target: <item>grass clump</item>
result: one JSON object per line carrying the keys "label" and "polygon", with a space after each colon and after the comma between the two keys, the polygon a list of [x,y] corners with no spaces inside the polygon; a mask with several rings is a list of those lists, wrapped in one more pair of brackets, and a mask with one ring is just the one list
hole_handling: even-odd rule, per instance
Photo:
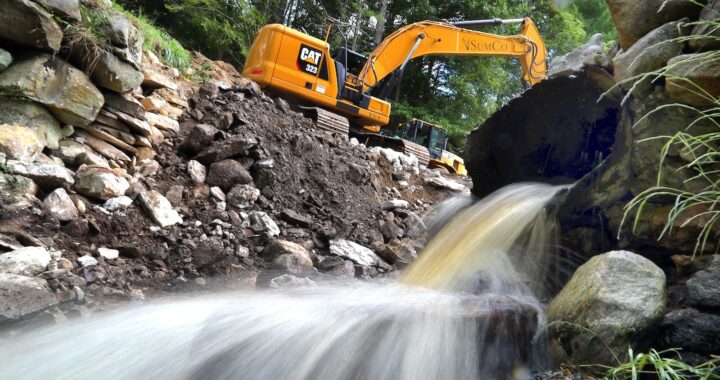
{"label": "grass clump", "polygon": [[[663,80],[669,81],[699,99],[703,99],[709,106],[697,107],[677,102],[658,106],[643,115],[631,126],[634,128],[656,113],[672,109],[689,111],[697,116],[673,135],[656,136],[639,142],[657,139],[665,140],[660,156],[656,184],[638,194],[626,205],[623,226],[627,220],[634,219],[632,229],[634,233],[648,205],[656,201],[671,200],[666,222],[657,240],[672,234],[674,228],[683,228],[694,222],[702,226],[696,240],[694,254],[705,252],[709,244],[715,244],[716,250],[720,249],[718,230],[720,219],[720,98],[709,93],[699,85],[684,77],[677,77],[672,70],[680,66],[697,65],[720,60],[720,51],[709,51],[687,56],[652,72],[644,73],[627,79],[615,86],[633,84],[623,99],[624,104],[631,95],[648,83],[656,83]],[[672,152],[680,152],[685,162],[674,170],[693,173],[692,177],[685,179],[683,188],[668,186],[666,179],[676,174],[668,171],[664,165]],[[716,32],[720,30],[720,20],[702,20],[697,22],[685,23],[684,27],[703,25],[708,26],[706,34],[683,36],[673,39],[679,42],[702,41],[716,41],[720,40]],[[666,42],[662,42],[647,48],[651,50]],[[702,127],[703,131],[698,133],[697,128]]]}
{"label": "grass clump", "polygon": [[[681,357],[678,350],[672,349],[661,351],[651,350],[647,353],[643,353],[633,354],[633,350],[629,348],[629,360],[614,367],[608,368],[603,378],[613,380],[635,380],[651,376],[660,380],[687,380],[694,379],[701,380],[720,379],[720,374],[716,373],[717,367],[715,363],[720,359],[718,358],[712,360],[696,366],[691,365],[681,361]],[[672,357],[680,358],[676,359]]]}
{"label": "grass clump", "polygon": [[183,71],[190,67],[192,59],[191,53],[182,46],[178,41],[168,34],[165,30],[158,26],[149,18],[142,14],[134,14],[126,10],[116,3],[113,3],[115,8],[127,16],[140,31],[144,37],[143,48],[144,50],[153,52],[165,64]]}

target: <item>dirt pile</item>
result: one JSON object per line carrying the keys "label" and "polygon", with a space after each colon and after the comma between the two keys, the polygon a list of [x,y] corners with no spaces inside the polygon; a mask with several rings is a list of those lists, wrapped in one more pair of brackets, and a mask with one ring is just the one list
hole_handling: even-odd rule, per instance
{"label": "dirt pile", "polygon": [[[267,97],[254,82],[230,77],[234,84],[221,79],[200,85],[189,100],[189,110],[179,117],[178,131],[164,130],[164,141],[154,147],[154,157],[128,163],[127,173],[99,173],[112,170],[89,165],[77,170],[76,178],[107,176],[118,180],[102,188],[97,198],[78,194],[71,188],[47,195],[42,189],[20,202],[3,204],[0,252],[11,252],[24,246],[42,246],[53,256],[37,277],[45,279],[64,315],[79,315],[107,300],[139,300],[158,291],[182,291],[216,287],[291,286],[326,279],[356,277],[369,278],[388,273],[413,261],[425,242],[423,216],[434,202],[465,192],[469,181],[418,166],[416,158],[391,151],[367,147],[343,136],[329,134],[316,128],[313,121],[292,110],[284,99]],[[62,315],[52,307],[43,313],[57,317]],[[23,181],[22,175],[4,176],[14,182]],[[64,212],[72,204],[78,213]],[[10,320],[26,318],[31,312]]]}

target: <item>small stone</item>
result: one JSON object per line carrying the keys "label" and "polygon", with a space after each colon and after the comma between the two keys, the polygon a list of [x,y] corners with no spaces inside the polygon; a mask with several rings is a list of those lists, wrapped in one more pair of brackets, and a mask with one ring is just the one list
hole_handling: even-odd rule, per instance
{"label": "small stone", "polygon": [[213,197],[219,201],[226,201],[226,195],[220,187],[214,186],[210,188],[210,193]]}
{"label": "small stone", "polygon": [[187,170],[189,175],[193,182],[197,184],[201,184],[205,183],[207,175],[207,170],[203,164],[198,161],[194,160],[189,160],[187,166]]}
{"label": "small stone", "polygon": [[109,260],[113,260],[118,258],[120,253],[119,250],[111,249],[103,247],[97,249],[98,254],[102,257]]}
{"label": "small stone", "polygon": [[79,215],[78,211],[73,201],[63,188],[58,188],[48,195],[43,202],[43,205],[46,211],[55,218],[61,221],[68,221],[77,218]]}
{"label": "small stone", "polygon": [[97,260],[94,257],[87,255],[83,256],[81,256],[77,258],[77,262],[83,267],[89,267],[96,266],[99,264]]}
{"label": "small stone", "polygon": [[256,202],[260,195],[260,191],[252,185],[236,185],[228,192],[227,197],[227,202],[231,205],[237,208],[246,208],[252,206]]}
{"label": "small stone", "polygon": [[258,211],[253,211],[248,214],[249,226],[253,231],[258,232],[266,232],[270,237],[274,237],[280,235],[280,230],[276,223],[272,219],[267,213]]}
{"label": "small stone", "polygon": [[380,206],[382,210],[393,210],[399,208],[408,208],[409,204],[409,202],[405,200],[399,199],[392,199],[394,200],[390,200],[382,202]]}
{"label": "small stone", "polygon": [[168,190],[165,195],[169,202],[174,206],[178,206],[182,204],[183,199],[183,195],[185,188],[180,185],[172,185]]}
{"label": "small stone", "polygon": [[103,208],[111,212],[124,209],[130,206],[133,202],[131,198],[126,196],[121,196],[117,197],[111,198],[104,203]]}
{"label": "small stone", "polygon": [[206,181],[210,186],[218,186],[226,191],[231,189],[234,185],[243,184],[250,184],[253,180],[249,172],[237,161],[228,159],[227,159],[222,161],[216,162],[210,165]]}
{"label": "small stone", "polygon": [[147,192],[142,192],[138,195],[138,199],[141,204],[149,214],[152,219],[162,227],[166,227],[183,222],[182,218],[167,199],[163,195],[156,191],[152,190]]}
{"label": "small stone", "polygon": [[309,216],[298,213],[293,210],[289,209],[284,209],[281,214],[284,220],[293,225],[308,228],[312,225],[312,220]]}

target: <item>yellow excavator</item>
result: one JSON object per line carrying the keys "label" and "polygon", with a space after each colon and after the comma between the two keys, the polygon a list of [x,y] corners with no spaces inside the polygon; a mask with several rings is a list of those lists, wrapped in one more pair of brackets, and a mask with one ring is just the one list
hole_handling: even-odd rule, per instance
{"label": "yellow excavator", "polygon": [[[367,58],[343,46],[330,51],[330,26],[323,40],[279,24],[269,24],[260,29],[251,47],[242,73],[263,87],[296,103],[305,112],[315,117],[319,128],[347,134],[353,129],[353,134],[367,140],[383,140],[379,132],[389,121],[391,105],[385,100],[400,80],[410,59],[428,55],[457,56],[499,56],[519,59],[522,70],[522,79],[527,88],[545,79],[547,74],[547,53],[542,39],[536,26],[530,18],[517,19],[501,19],[448,22],[423,21],[404,26],[384,39]],[[467,28],[503,24],[521,24],[521,34],[504,36],[481,32]],[[404,139],[402,151],[408,153],[420,146]],[[454,166],[452,162],[444,162],[450,166]]]}

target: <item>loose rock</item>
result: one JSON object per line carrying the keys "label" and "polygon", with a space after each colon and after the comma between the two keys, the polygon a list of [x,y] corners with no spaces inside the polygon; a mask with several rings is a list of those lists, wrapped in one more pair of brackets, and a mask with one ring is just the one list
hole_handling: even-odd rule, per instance
{"label": "loose rock", "polygon": [[79,216],[78,211],[73,201],[63,188],[58,188],[48,195],[43,202],[44,207],[47,212],[55,218],[61,221],[67,221],[75,219]]}
{"label": "loose rock", "polygon": [[331,254],[346,258],[360,265],[367,266],[379,266],[383,264],[387,266],[373,251],[354,242],[346,240],[330,240],[330,252]]}
{"label": "loose rock", "polygon": [[116,175],[116,172],[110,169],[95,167],[82,167],[76,172],[74,189],[79,193],[92,198],[104,200],[124,195],[130,186],[128,182],[124,177]]}
{"label": "loose rock", "polygon": [[140,203],[149,214],[151,218],[163,228],[172,225],[183,222],[182,217],[173,208],[171,204],[163,195],[156,191],[152,190],[153,191],[144,192],[140,193],[138,197]]}
{"label": "loose rock", "polygon": [[6,253],[0,254],[0,273],[7,273],[25,276],[34,276],[44,271],[50,262],[51,257],[48,251],[42,247],[25,247]]}
{"label": "loose rock", "polygon": [[33,313],[40,311],[57,304],[56,296],[49,289],[45,280],[38,278],[33,278],[14,274],[4,273],[0,273],[0,322],[19,320]]}

